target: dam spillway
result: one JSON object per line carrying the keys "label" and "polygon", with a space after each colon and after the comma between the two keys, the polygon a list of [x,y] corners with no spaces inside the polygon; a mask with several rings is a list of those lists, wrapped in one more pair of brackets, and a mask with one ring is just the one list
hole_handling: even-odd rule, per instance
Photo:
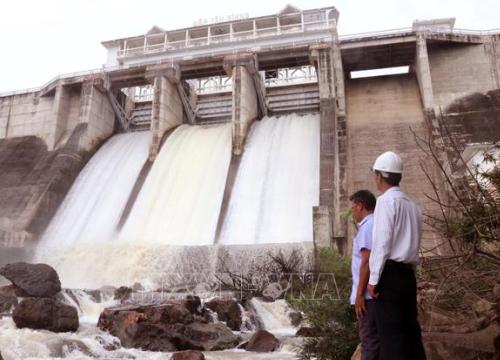
{"label": "dam spillway", "polygon": [[116,228],[135,182],[148,156],[149,132],[115,135],[107,141],[91,159],[85,168],[81,172],[40,241],[39,247],[63,247],[78,244],[84,244],[106,242],[112,240]]}
{"label": "dam spillway", "polygon": [[209,245],[214,243],[214,237],[231,155],[231,128],[229,124],[208,126],[194,126],[182,125],[171,134],[163,146],[141,190],[127,221],[120,232],[119,240],[124,242],[170,245]]}
{"label": "dam spillway", "polygon": [[[276,14],[212,24],[201,24],[185,29],[164,30],[156,26],[142,35],[103,41],[107,54],[105,65],[98,69],[57,76],[40,87],[0,94],[0,151],[19,157],[19,162],[9,154],[1,170],[5,173],[5,181],[0,180],[3,210],[0,214],[0,244],[19,249],[26,244],[36,244],[87,158],[105,139],[118,132],[150,130],[149,159],[153,160],[160,151],[161,140],[167,132],[183,124],[231,123],[233,155],[241,155],[251,123],[264,117],[308,112],[320,114],[320,163],[319,202],[311,215],[316,226],[315,240],[319,246],[346,245],[352,231],[341,214],[348,206],[348,195],[360,188],[374,189],[365,172],[375,154],[389,148],[397,149],[413,163],[408,167],[413,172],[405,180],[412,195],[426,203],[414,152],[419,150],[407,142],[408,127],[421,130],[430,125],[432,134],[441,134],[436,116],[441,113],[466,143],[498,142],[496,114],[484,113],[476,119],[472,114],[477,110],[474,94],[478,93],[496,109],[491,91],[498,91],[498,29],[484,31],[455,29],[453,19],[416,20],[410,28],[351,35],[339,35],[337,29],[339,13],[334,7],[301,10],[291,5]],[[32,165],[13,149],[24,138],[23,144],[40,153],[41,168],[30,172]],[[358,78],[361,72],[405,67],[404,72],[388,76]],[[428,248],[435,248],[434,239],[424,239]],[[455,69],[476,69],[459,76]],[[372,148],[363,149],[368,135]],[[12,162],[29,169],[14,169]],[[466,102],[467,110],[454,106]],[[42,150],[36,149],[36,139]]]}
{"label": "dam spillway", "polygon": [[168,136],[142,185],[122,228],[118,224],[134,184],[147,157],[147,131],[114,136],[98,151],[78,178],[38,246],[38,260],[47,262],[66,275],[64,285],[71,287],[82,286],[93,288],[109,284],[118,285],[139,282],[151,288],[159,286],[164,279],[161,274],[172,274],[213,272],[217,266],[218,247],[213,245],[269,245],[279,243],[312,242],[312,220],[308,213],[318,200],[319,162],[319,116],[313,114],[304,116],[292,115],[265,118],[253,123],[231,194],[229,208],[223,223],[223,230],[219,242],[215,237],[231,156],[231,124],[201,126],[181,125]]}
{"label": "dam spillway", "polygon": [[298,116],[293,114],[280,117],[267,117],[258,122],[254,123],[249,133],[246,146],[233,189],[228,210],[221,234],[220,244],[254,244],[303,242],[312,241],[313,229],[311,211],[312,207],[317,205],[319,200],[319,115]]}
{"label": "dam spillway", "polygon": [[[264,282],[279,280],[270,290],[282,291],[282,277],[274,277],[267,265],[270,257],[296,255],[304,264],[298,272],[310,271],[316,248],[333,247],[348,254],[354,228],[342,214],[349,206],[349,195],[362,188],[376,191],[368,169],[376,155],[391,148],[400,154],[405,163],[404,190],[423,207],[432,212],[426,193],[432,193],[419,164],[432,163],[413,140],[415,134],[432,137],[440,149],[444,130],[450,129],[460,140],[460,147],[499,141],[500,31],[454,29],[454,18],[416,21],[408,28],[342,36],[337,33],[338,11],[333,7],[303,10],[289,5],[275,14],[199,24],[189,28],[165,30],[156,26],[143,34],[103,42],[108,57],[99,69],[58,76],[40,87],[0,94],[0,263],[14,261],[11,250],[29,262],[31,247],[37,247],[36,261],[53,265],[61,277],[65,302],[77,307],[82,325],[76,334],[19,329],[8,315],[0,319],[0,345],[3,358],[81,358],[83,353],[96,358],[127,358],[154,359],[167,355],[120,347],[115,338],[94,327],[102,307],[115,304],[113,288],[124,285],[136,289],[137,300],[153,301],[154,295],[222,295],[214,274],[223,275],[226,270],[253,278]],[[254,323],[275,334],[296,335],[285,300],[268,301],[248,304],[259,319]],[[282,349],[265,355],[238,350],[204,354],[209,359],[293,359],[297,356]],[[441,255],[440,238],[425,230],[421,248],[424,255]],[[397,68],[407,69],[391,75],[369,76],[365,74]],[[99,149],[82,172],[86,160]]]}

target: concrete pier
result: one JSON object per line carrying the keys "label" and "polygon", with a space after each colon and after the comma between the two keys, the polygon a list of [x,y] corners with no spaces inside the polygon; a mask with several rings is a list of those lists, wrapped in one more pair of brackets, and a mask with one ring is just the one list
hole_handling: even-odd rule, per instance
{"label": "concrete pier", "polygon": [[257,119],[259,111],[258,94],[253,78],[258,68],[257,59],[254,54],[241,54],[239,55],[229,56],[224,59],[224,68],[228,74],[232,76],[232,117],[233,139],[233,153],[236,155],[241,155],[248,130],[252,122]]}
{"label": "concrete pier", "polygon": [[[323,210],[323,217],[315,229],[319,232],[315,236],[315,240],[329,233],[333,238],[319,240],[320,243],[334,244],[343,251],[346,247],[347,220],[340,215],[347,206],[346,181],[345,171],[346,167],[345,112],[344,76],[338,47],[335,40],[330,44],[310,46],[311,59],[317,69],[319,89],[320,105],[320,195],[319,203],[321,207],[327,207],[329,211]],[[330,231],[318,229],[324,224],[324,216],[330,216]]]}
{"label": "concrete pier", "polygon": [[180,81],[180,71],[179,67],[175,65],[170,66],[165,66],[149,67],[146,72],[146,76],[153,84],[154,92],[152,104],[151,121],[151,128],[152,138],[150,148],[149,156],[150,162],[154,160],[160,149],[161,140],[167,131],[183,123],[183,106],[177,90],[177,85]]}

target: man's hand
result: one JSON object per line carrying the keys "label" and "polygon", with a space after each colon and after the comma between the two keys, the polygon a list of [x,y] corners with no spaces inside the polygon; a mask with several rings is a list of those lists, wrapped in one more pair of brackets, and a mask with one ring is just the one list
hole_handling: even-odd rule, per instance
{"label": "man's hand", "polygon": [[368,284],[367,289],[372,298],[375,299],[378,297],[379,293],[377,291],[376,293],[375,287],[374,285]]}
{"label": "man's hand", "polygon": [[358,295],[356,296],[355,305],[355,310],[356,316],[358,320],[359,321],[366,312],[366,304],[365,299],[363,295]]}

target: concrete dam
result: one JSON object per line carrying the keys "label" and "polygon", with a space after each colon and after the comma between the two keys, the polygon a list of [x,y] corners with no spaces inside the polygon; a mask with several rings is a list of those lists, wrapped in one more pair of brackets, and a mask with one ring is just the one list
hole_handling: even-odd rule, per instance
{"label": "concrete dam", "polygon": [[[426,160],[415,141],[413,133],[439,141],[444,126],[457,134],[464,152],[470,145],[500,141],[500,30],[482,31],[455,29],[453,19],[415,21],[410,28],[353,35],[337,34],[338,11],[333,7],[304,10],[289,6],[277,14],[167,31],[156,26],[144,35],[102,42],[109,55],[101,69],[57,76],[41,87],[0,94],[0,244],[5,253],[32,253],[37,260],[48,262],[65,275],[66,286],[91,288],[107,284],[122,285],[137,282],[156,287],[160,273],[185,271],[203,273],[216,267],[219,246],[236,247],[235,264],[256,256],[266,248],[333,246],[346,253],[354,230],[341,212],[349,207],[348,195],[362,188],[374,190],[369,169],[376,155],[390,149],[402,155],[407,170],[401,186],[425,209],[432,211],[432,205],[425,194],[432,191],[418,164]],[[438,241],[430,230],[426,232],[422,247],[439,253]],[[363,71],[399,69],[395,75],[362,76]]]}

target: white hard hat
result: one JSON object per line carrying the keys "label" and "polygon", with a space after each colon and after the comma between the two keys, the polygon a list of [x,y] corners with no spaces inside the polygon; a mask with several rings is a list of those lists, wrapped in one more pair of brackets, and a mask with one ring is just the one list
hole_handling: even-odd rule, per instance
{"label": "white hard hat", "polygon": [[377,170],[383,172],[395,173],[402,174],[403,172],[403,163],[400,157],[396,153],[388,151],[378,156],[373,165],[372,170]]}

